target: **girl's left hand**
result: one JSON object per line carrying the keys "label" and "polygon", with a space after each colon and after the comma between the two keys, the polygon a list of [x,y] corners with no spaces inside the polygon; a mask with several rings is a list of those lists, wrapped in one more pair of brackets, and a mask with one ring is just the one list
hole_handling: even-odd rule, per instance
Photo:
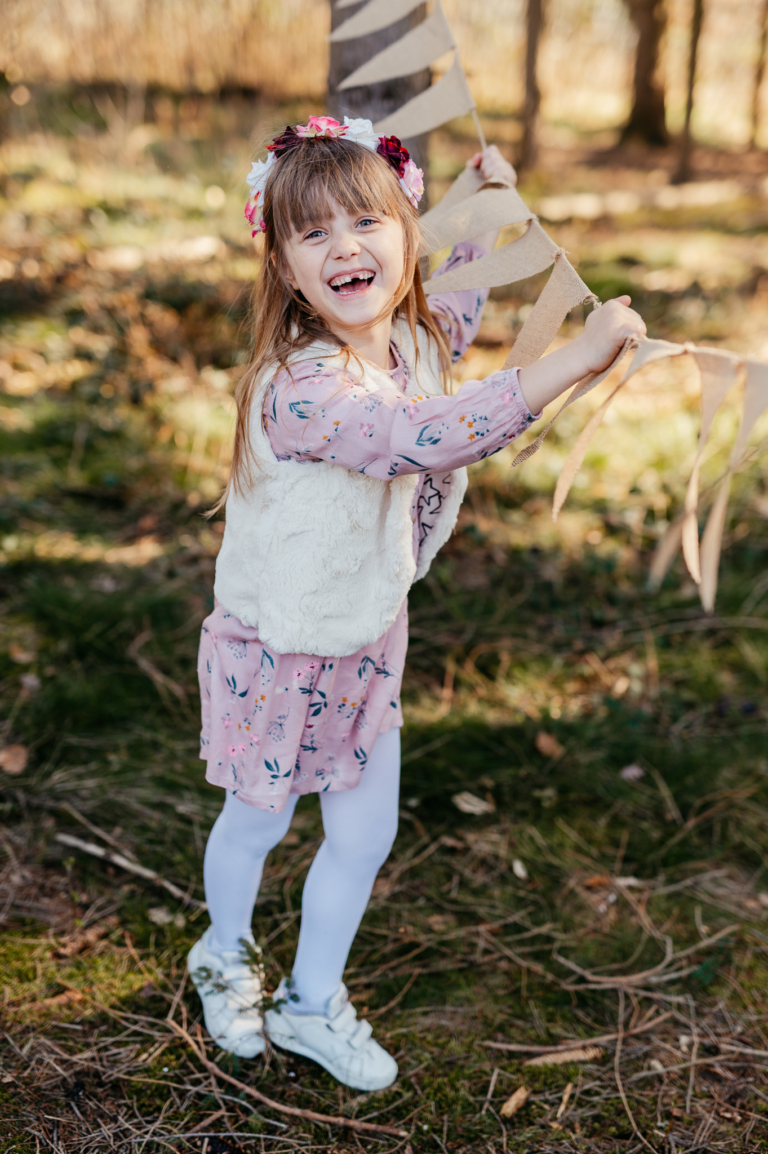
{"label": "girl's left hand", "polygon": [[636,311],[630,308],[631,298],[626,295],[608,301],[590,313],[586,320],[583,332],[574,341],[572,346],[578,346],[585,359],[585,371],[600,372],[609,365],[628,338],[639,340],[646,336],[646,324]]}
{"label": "girl's left hand", "polygon": [[474,167],[479,168],[486,182],[495,182],[514,187],[517,183],[517,175],[513,166],[505,159],[496,145],[490,145],[482,152],[476,154],[467,163],[467,167]]}

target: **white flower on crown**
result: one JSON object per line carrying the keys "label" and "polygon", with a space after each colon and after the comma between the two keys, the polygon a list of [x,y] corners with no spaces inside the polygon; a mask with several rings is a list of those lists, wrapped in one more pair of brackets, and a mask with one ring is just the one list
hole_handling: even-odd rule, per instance
{"label": "white flower on crown", "polygon": [[250,190],[250,195],[245,208],[245,214],[246,218],[252,226],[252,236],[255,236],[257,232],[266,230],[262,216],[264,190],[269,175],[276,162],[274,154],[270,151],[266,161],[258,160],[252,163],[251,169],[246,178],[246,182]]}
{"label": "white flower on crown", "polygon": [[375,133],[371,120],[361,118],[351,118],[344,116],[344,125],[347,130],[344,135],[345,139],[350,139],[375,151],[378,146],[380,137]]}

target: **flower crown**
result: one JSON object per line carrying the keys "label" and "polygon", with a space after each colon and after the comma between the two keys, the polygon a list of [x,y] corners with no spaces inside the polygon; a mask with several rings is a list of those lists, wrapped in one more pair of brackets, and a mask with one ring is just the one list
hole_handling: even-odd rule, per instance
{"label": "flower crown", "polygon": [[251,191],[245,210],[246,218],[252,226],[252,236],[265,229],[263,210],[264,191],[268,177],[278,159],[297,146],[306,138],[343,138],[361,144],[382,156],[396,172],[401,187],[413,206],[417,206],[424,192],[423,173],[412,160],[408,151],[395,136],[376,136],[370,120],[345,117],[343,125],[331,117],[311,116],[307,125],[289,126],[267,146],[268,160],[254,162],[246,181]]}

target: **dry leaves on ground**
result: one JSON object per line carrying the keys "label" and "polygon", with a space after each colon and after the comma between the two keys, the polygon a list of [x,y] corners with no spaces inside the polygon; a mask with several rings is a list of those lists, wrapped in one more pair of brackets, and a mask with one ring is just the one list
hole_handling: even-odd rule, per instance
{"label": "dry leaves on ground", "polygon": [[565,751],[563,747],[554,736],[544,731],[539,731],[536,736],[535,741],[536,748],[542,755],[552,758],[561,758]]}
{"label": "dry leaves on ground", "polygon": [[495,812],[495,803],[490,799],[486,800],[475,795],[468,791],[464,791],[457,794],[453,795],[452,800],[455,806],[463,813],[475,816],[480,816]]}
{"label": "dry leaves on ground", "polygon": [[507,1118],[514,1116],[526,1103],[530,1095],[530,1090],[524,1086],[520,1086],[514,1092],[504,1103],[501,1108],[500,1113],[502,1117]]}
{"label": "dry leaves on ground", "polygon": [[26,767],[28,759],[28,748],[23,745],[17,744],[6,746],[0,750],[0,768],[6,773],[10,775],[18,775],[22,773]]}

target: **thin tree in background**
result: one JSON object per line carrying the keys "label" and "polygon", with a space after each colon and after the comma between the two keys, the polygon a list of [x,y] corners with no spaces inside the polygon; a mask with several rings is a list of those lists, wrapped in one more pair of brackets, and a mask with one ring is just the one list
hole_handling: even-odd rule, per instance
{"label": "thin tree in background", "polygon": [[694,0],[690,34],[686,107],[685,120],[680,142],[680,150],[678,166],[673,178],[675,183],[680,183],[690,179],[691,128],[698,49],[703,20],[703,0]]}
{"label": "thin tree in background", "polygon": [[768,0],[764,0],[761,10],[761,15],[759,49],[755,73],[752,107],[751,147],[756,148],[760,125],[760,105],[761,91],[765,72],[766,50],[768,43]]}
{"label": "thin tree in background", "polygon": [[518,163],[519,170],[530,169],[536,162],[538,151],[539,120],[541,96],[537,72],[539,47],[544,19],[543,0],[528,0],[526,11],[525,93],[523,117],[523,132]]}
{"label": "thin tree in background", "polygon": [[661,43],[666,27],[665,0],[626,0],[630,16],[638,35],[635,57],[633,83],[633,103],[629,119],[622,133],[622,140],[635,138],[652,145],[664,145],[669,141],[666,125],[664,87],[659,75],[660,53]]}
{"label": "thin tree in background", "polygon": [[[431,69],[427,68],[408,76],[348,89],[338,92],[338,84],[356,69],[420,23],[426,16],[426,4],[422,4],[406,17],[370,35],[331,43],[327,101],[329,113],[340,120],[344,116],[369,118],[374,124],[395,111],[410,99],[427,89],[431,83]],[[404,141],[418,166],[427,171],[428,134]],[[363,4],[340,8],[331,1],[331,24],[332,30],[356,13]]]}

